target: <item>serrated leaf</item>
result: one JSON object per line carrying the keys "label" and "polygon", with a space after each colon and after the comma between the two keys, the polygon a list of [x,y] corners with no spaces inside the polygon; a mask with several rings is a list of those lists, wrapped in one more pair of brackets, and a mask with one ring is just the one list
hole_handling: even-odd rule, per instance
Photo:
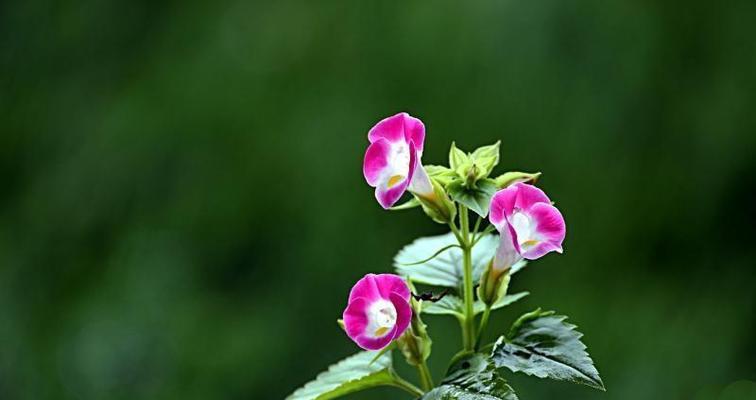
{"label": "serrated leaf", "polygon": [[[427,301],[423,302],[422,311],[424,313],[438,315],[451,315],[461,319],[464,315],[464,303],[462,299],[453,295],[447,295],[435,303]],[[492,305],[492,310],[503,308],[529,295],[529,292],[521,292],[505,296]],[[474,303],[474,315],[482,313],[485,309],[485,304],[479,300]]]}
{"label": "serrated leaf", "polygon": [[580,340],[582,334],[575,330],[576,326],[565,322],[567,316],[555,315],[551,312],[544,312],[539,309],[524,315],[514,323],[508,337],[501,337],[494,347],[492,358],[497,368],[505,367],[514,372],[520,372],[539,377],[584,384],[597,389],[605,390],[603,383],[590,357],[586,351],[586,347]]}
{"label": "serrated leaf", "polygon": [[286,400],[322,400],[333,399],[354,392],[378,386],[390,384],[395,381],[392,370],[392,359],[390,351],[376,358],[377,352],[369,352],[365,351],[347,358],[333,365],[326,371],[318,375],[316,379],[304,385],[289,396]]}
{"label": "serrated leaf", "polygon": [[518,400],[515,392],[497,372],[487,356],[480,354],[473,354],[457,360],[449,370],[446,378],[442,381],[440,386],[425,394],[420,400]]}
{"label": "serrated leaf", "polygon": [[497,189],[495,182],[490,179],[483,179],[476,182],[474,188],[470,187],[465,187],[463,182],[459,180],[452,182],[447,186],[447,190],[453,200],[458,202],[466,206],[480,216],[485,218],[488,214],[491,198],[496,193]]}
{"label": "serrated leaf", "polygon": [[[410,264],[427,259],[439,250],[453,244],[459,244],[456,238],[451,232],[443,235],[421,238],[404,247],[394,258],[394,266],[398,274],[418,283],[444,287],[457,288],[461,287],[463,280],[463,254],[460,248],[450,248],[437,256],[423,263],[409,266],[403,264]],[[479,281],[482,272],[495,253],[498,243],[498,235],[486,235],[479,240],[472,249],[473,277],[474,282]]]}

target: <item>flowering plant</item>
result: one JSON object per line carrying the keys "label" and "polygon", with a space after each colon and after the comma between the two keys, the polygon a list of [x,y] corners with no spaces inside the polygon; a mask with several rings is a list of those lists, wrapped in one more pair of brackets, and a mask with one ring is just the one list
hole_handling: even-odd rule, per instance
{"label": "flowering plant", "polygon": [[[369,145],[365,153],[363,172],[367,183],[374,188],[377,201],[386,210],[400,210],[420,207],[433,220],[449,227],[450,233],[418,239],[401,250],[394,259],[395,274],[368,274],[353,285],[339,324],[346,333],[364,351],[340,361],[288,397],[292,400],[329,399],[376,386],[395,386],[422,400],[444,399],[489,400],[519,398],[503,376],[504,369],[543,378],[574,382],[604,390],[604,385],[574,325],[566,323],[566,317],[540,308],[516,318],[508,332],[492,343],[482,343],[491,312],[507,306],[526,296],[528,292],[508,294],[509,280],[529,262],[552,252],[561,253],[566,230],[563,216],[542,190],[534,186],[541,173],[507,172],[494,178],[490,176],[499,159],[499,142],[467,153],[452,144],[449,156],[449,166],[423,165],[421,161],[426,129],[422,121],[404,112],[379,121],[368,133]],[[427,367],[432,342],[422,318],[424,314],[448,315],[456,318],[461,326],[462,349],[451,359],[446,376],[436,384]],[[409,364],[418,369],[419,387],[399,376],[392,366],[394,350],[398,350]],[[415,285],[444,288],[420,293]],[[414,197],[400,205],[395,205],[407,191]],[[471,212],[478,217],[474,224],[470,223]],[[492,225],[482,226],[487,217]]]}

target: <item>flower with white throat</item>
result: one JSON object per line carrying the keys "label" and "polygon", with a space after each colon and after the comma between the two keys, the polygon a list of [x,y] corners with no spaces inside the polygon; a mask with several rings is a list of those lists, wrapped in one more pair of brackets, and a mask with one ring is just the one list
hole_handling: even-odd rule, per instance
{"label": "flower with white throat", "polygon": [[412,310],[409,302],[411,294],[408,286],[401,277],[391,274],[368,274],[357,282],[350,292],[348,304],[343,313],[344,327],[348,336],[362,348],[368,350],[378,350],[387,346],[391,341],[400,337],[409,326],[412,315]]}

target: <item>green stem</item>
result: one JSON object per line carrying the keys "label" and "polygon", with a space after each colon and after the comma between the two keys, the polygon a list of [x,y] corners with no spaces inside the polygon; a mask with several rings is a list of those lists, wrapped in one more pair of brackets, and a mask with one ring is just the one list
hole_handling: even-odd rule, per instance
{"label": "green stem", "polygon": [[390,384],[395,387],[405,390],[409,393],[415,398],[422,396],[424,393],[423,391],[411,383],[405,380],[400,377],[395,375],[393,380]]}
{"label": "green stem", "polygon": [[459,230],[456,226],[454,222],[455,221],[450,221],[448,225],[458,241],[460,246],[463,246],[464,242],[462,235]]}
{"label": "green stem", "polygon": [[472,243],[474,243],[478,240],[476,238],[479,231],[480,226],[482,219],[482,217],[478,216],[472,232]]}
{"label": "green stem", "polygon": [[470,240],[469,216],[467,207],[460,205],[460,212],[459,216],[461,228],[461,235],[463,243],[460,243],[463,251],[463,267],[464,277],[463,281],[464,291],[465,318],[463,328],[463,338],[464,350],[474,351],[476,335],[475,336],[474,296],[473,289],[474,285],[472,271],[472,261],[471,256],[472,248],[472,244]]}
{"label": "green stem", "polygon": [[483,333],[487,326],[490,315],[491,310],[490,306],[486,306],[481,319],[475,346],[476,350],[479,348],[482,338]]}
{"label": "green stem", "polygon": [[434,386],[432,377],[429,370],[426,362],[422,361],[417,367],[421,383],[422,388],[426,391],[430,391]]}
{"label": "green stem", "polygon": [[489,225],[475,237],[472,243],[471,247],[474,247],[477,242],[479,241],[485,236],[489,233],[493,232],[495,230],[495,226]]}

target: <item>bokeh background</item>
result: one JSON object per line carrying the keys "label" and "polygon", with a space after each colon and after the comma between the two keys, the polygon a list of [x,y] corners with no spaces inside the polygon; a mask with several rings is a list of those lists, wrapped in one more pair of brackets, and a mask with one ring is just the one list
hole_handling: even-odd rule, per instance
{"label": "bokeh background", "polygon": [[[502,139],[502,159],[499,170],[543,171],[541,185],[559,205],[569,225],[564,253],[535,262],[513,280],[513,290],[530,290],[532,296],[493,317],[492,329],[503,332],[519,313],[541,306],[567,314],[580,328],[609,391],[603,393],[579,386],[506,374],[523,399],[715,399],[756,379],[756,285],[753,184],[756,168],[756,1],[546,1],[295,1],[82,1],[8,1],[0,6],[0,399],[281,399],[330,364],[358,350],[335,325],[353,282],[368,272],[390,271],[393,254],[416,237],[445,232],[418,211],[388,213],[378,207],[360,172],[367,130],[379,119],[405,109],[427,123],[425,163],[444,163],[452,139],[467,150]],[[460,342],[456,321],[441,316],[426,318],[435,341],[430,364],[438,380]],[[402,392],[385,389],[353,395],[353,399],[405,398]],[[399,369],[414,380],[413,370]]]}

